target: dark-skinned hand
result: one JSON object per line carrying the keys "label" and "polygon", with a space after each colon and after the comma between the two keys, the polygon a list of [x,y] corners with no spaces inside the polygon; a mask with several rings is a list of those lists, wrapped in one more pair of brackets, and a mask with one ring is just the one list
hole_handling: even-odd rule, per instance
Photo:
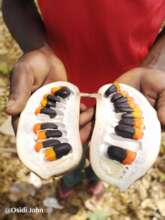
{"label": "dark-skinned hand", "polygon": [[[27,53],[17,62],[11,74],[10,83],[10,94],[8,103],[6,109],[7,113],[12,116],[13,127],[16,133],[19,116],[22,110],[23,110],[30,95],[40,87],[48,83],[58,81],[67,81],[67,75],[66,70],[63,64],[60,60],[52,51],[48,46],[45,46],[40,49],[35,50]],[[94,109],[92,108],[88,109],[84,104],[81,104],[80,111],[80,136],[83,144],[88,141],[91,133],[93,122]]]}
{"label": "dark-skinned hand", "polygon": [[120,76],[116,81],[122,83],[124,83],[136,88],[137,89],[143,93],[151,104],[156,110],[160,121],[163,126],[165,125],[165,73],[163,70],[159,70],[151,68],[144,67],[140,67],[131,70]]}

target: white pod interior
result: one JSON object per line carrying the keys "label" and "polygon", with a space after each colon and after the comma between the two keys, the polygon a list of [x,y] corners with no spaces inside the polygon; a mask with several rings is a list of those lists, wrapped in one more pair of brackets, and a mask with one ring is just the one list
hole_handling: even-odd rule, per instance
{"label": "white pod interior", "polygon": [[[44,86],[36,91],[30,98],[27,103],[25,108],[21,114],[18,127],[17,136],[17,150],[19,157],[24,164],[31,170],[42,178],[46,179],[52,176],[56,176],[62,174],[78,165],[82,155],[82,148],[80,140],[79,127],[80,96],[80,93],[78,88],[72,84],[67,82],[55,82]],[[44,122],[52,122],[58,125],[59,129],[63,132],[63,136],[59,138],[60,141],[69,143],[72,148],[71,152],[67,155],[57,160],[51,161],[46,161],[43,156],[43,151],[46,149],[43,149],[38,152],[35,151],[34,147],[36,140],[36,136],[33,131],[33,126],[38,123],[42,123]],[[61,97],[61,101],[56,105],[57,116],[51,119],[48,115],[41,114],[36,116],[35,113],[35,109],[39,106],[42,99],[45,94],[50,94],[52,87],[59,87],[64,86],[68,87],[71,91],[71,95],[64,100]]]}
{"label": "white pod interior", "polygon": [[[159,121],[156,112],[144,96],[140,92],[133,88],[127,85],[120,84],[121,89],[128,92],[129,96],[133,97],[136,103],[140,108],[144,118],[144,137],[140,140],[134,140],[126,138],[121,137],[115,134],[114,128],[118,123],[121,117],[121,113],[116,113],[114,110],[114,106],[110,99],[104,96],[105,91],[112,85],[108,83],[99,89],[97,99],[96,120],[94,129],[90,145],[90,154],[91,164],[95,173],[99,178],[108,183],[118,186],[121,190],[125,190],[135,181],[144,175],[146,172],[153,164],[156,159],[159,152],[161,136],[161,129]],[[111,159],[107,157],[107,150],[109,145],[115,145],[136,152],[137,154],[135,161],[129,165],[124,165],[117,161]]]}

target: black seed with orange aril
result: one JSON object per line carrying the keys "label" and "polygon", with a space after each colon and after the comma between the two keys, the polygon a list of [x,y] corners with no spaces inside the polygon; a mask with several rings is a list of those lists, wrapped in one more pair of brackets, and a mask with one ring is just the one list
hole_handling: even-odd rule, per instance
{"label": "black seed with orange aril", "polygon": [[58,96],[52,95],[48,95],[44,98],[47,98],[48,101],[55,102],[60,102],[60,97]]}
{"label": "black seed with orange aril", "polygon": [[123,118],[143,118],[143,115],[141,111],[137,109],[133,110],[131,113],[131,111],[123,114],[122,117]]}
{"label": "black seed with orange aril", "polygon": [[40,107],[36,109],[35,113],[36,115],[39,114],[44,114],[49,115],[50,118],[54,118],[56,115],[56,111],[50,108],[44,107],[45,108]]}
{"label": "black seed with orange aril", "polygon": [[117,89],[115,85],[113,83],[105,92],[105,97],[107,97],[111,95],[112,94],[117,91]]}
{"label": "black seed with orange aril", "polygon": [[71,151],[71,145],[67,143],[60,143],[62,144],[57,144],[57,145],[53,147],[56,153],[57,157],[57,158],[61,158],[63,156],[67,154]]}
{"label": "black seed with orange aril", "polygon": [[136,128],[128,125],[120,124],[119,125],[115,127],[115,131],[117,135],[122,136],[120,137],[128,138],[132,139],[137,140],[141,139],[143,136],[143,128]]}
{"label": "black seed with orange aril", "polygon": [[133,126],[134,124],[134,118],[122,118],[119,122],[119,126],[120,124]]}
{"label": "black seed with orange aril", "polygon": [[71,145],[67,143],[59,143],[61,144],[57,144],[56,146],[49,148],[45,151],[45,159],[49,161],[53,161],[54,160],[59,159],[68,154],[71,150]]}
{"label": "black seed with orange aril", "polygon": [[133,112],[133,109],[130,107],[116,107],[115,110],[116,113],[125,112],[129,113]]}
{"label": "black seed with orange aril", "polygon": [[37,135],[38,135],[38,140],[43,140],[49,138],[58,138],[62,136],[62,132],[59,130],[41,130],[43,131],[39,131]]}
{"label": "black seed with orange aril", "polygon": [[132,164],[133,160],[134,162],[136,158],[136,152],[134,152],[130,150],[125,149],[115,146],[112,145],[108,147],[107,154],[110,159],[115,160],[125,165],[129,165]]}
{"label": "black seed with orange aril", "polygon": [[120,98],[115,100],[114,103],[115,104],[128,103],[128,99],[126,97],[122,97]]}
{"label": "black seed with orange aril", "polygon": [[121,94],[117,92],[114,94],[113,95],[111,99],[111,103],[112,101],[113,103],[117,101],[118,100],[123,98],[123,94],[122,96]]}
{"label": "black seed with orange aril", "polygon": [[115,127],[115,131],[117,135],[118,135],[125,138],[132,138],[135,132],[135,131],[134,127],[129,126],[125,125],[121,124],[123,125],[119,125]]}
{"label": "black seed with orange aril", "polygon": [[124,113],[122,116],[123,119],[127,118],[126,119],[128,118],[132,118],[133,120],[134,117],[132,113]]}
{"label": "black seed with orange aril", "polygon": [[50,140],[46,140],[41,142],[42,141],[36,142],[36,143],[34,147],[37,152],[41,151],[40,150],[40,149],[50,147],[52,147],[58,144],[60,144],[60,141],[56,139],[48,139]]}
{"label": "black seed with orange aril", "polygon": [[52,107],[56,107],[56,102],[54,102],[50,101],[45,98],[41,101],[41,106],[44,107],[48,107],[46,108]]}
{"label": "black seed with orange aril", "polygon": [[41,130],[50,129],[56,129],[59,127],[54,123],[49,122],[45,123],[39,123],[34,125],[33,130],[36,134],[37,132],[37,131]]}
{"label": "black seed with orange aril", "polygon": [[129,104],[126,102],[122,103],[114,103],[114,107],[117,109],[128,108],[130,108]]}
{"label": "black seed with orange aril", "polygon": [[122,148],[115,146],[112,145],[108,147],[108,149],[107,153],[110,159],[115,160],[119,162],[122,162],[126,157],[126,150]]}
{"label": "black seed with orange aril", "polygon": [[62,87],[62,88],[55,92],[54,95],[57,96],[58,96],[65,99],[65,97],[66,99],[69,95],[70,97],[71,91],[68,87]]}

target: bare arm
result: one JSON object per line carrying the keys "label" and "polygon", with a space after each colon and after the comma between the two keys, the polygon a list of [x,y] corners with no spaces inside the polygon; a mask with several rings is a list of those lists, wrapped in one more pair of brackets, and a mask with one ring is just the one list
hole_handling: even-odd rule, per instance
{"label": "bare arm", "polygon": [[44,25],[40,16],[37,10],[37,8],[34,1],[32,0],[3,0],[2,5],[3,18],[8,28],[15,39],[20,46],[23,51],[26,52],[43,47],[46,41],[46,37]]}

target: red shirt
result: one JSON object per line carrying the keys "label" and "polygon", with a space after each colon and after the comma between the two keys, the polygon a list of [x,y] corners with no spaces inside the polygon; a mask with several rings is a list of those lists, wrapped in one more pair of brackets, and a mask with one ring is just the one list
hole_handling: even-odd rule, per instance
{"label": "red shirt", "polygon": [[49,43],[58,57],[62,60],[68,71],[69,81],[70,81],[78,85],[81,91],[86,92],[96,92],[99,87],[104,84],[112,81],[126,71],[139,65],[146,56],[158,33],[162,22],[165,17],[165,0],[38,0],[48,34]]}

